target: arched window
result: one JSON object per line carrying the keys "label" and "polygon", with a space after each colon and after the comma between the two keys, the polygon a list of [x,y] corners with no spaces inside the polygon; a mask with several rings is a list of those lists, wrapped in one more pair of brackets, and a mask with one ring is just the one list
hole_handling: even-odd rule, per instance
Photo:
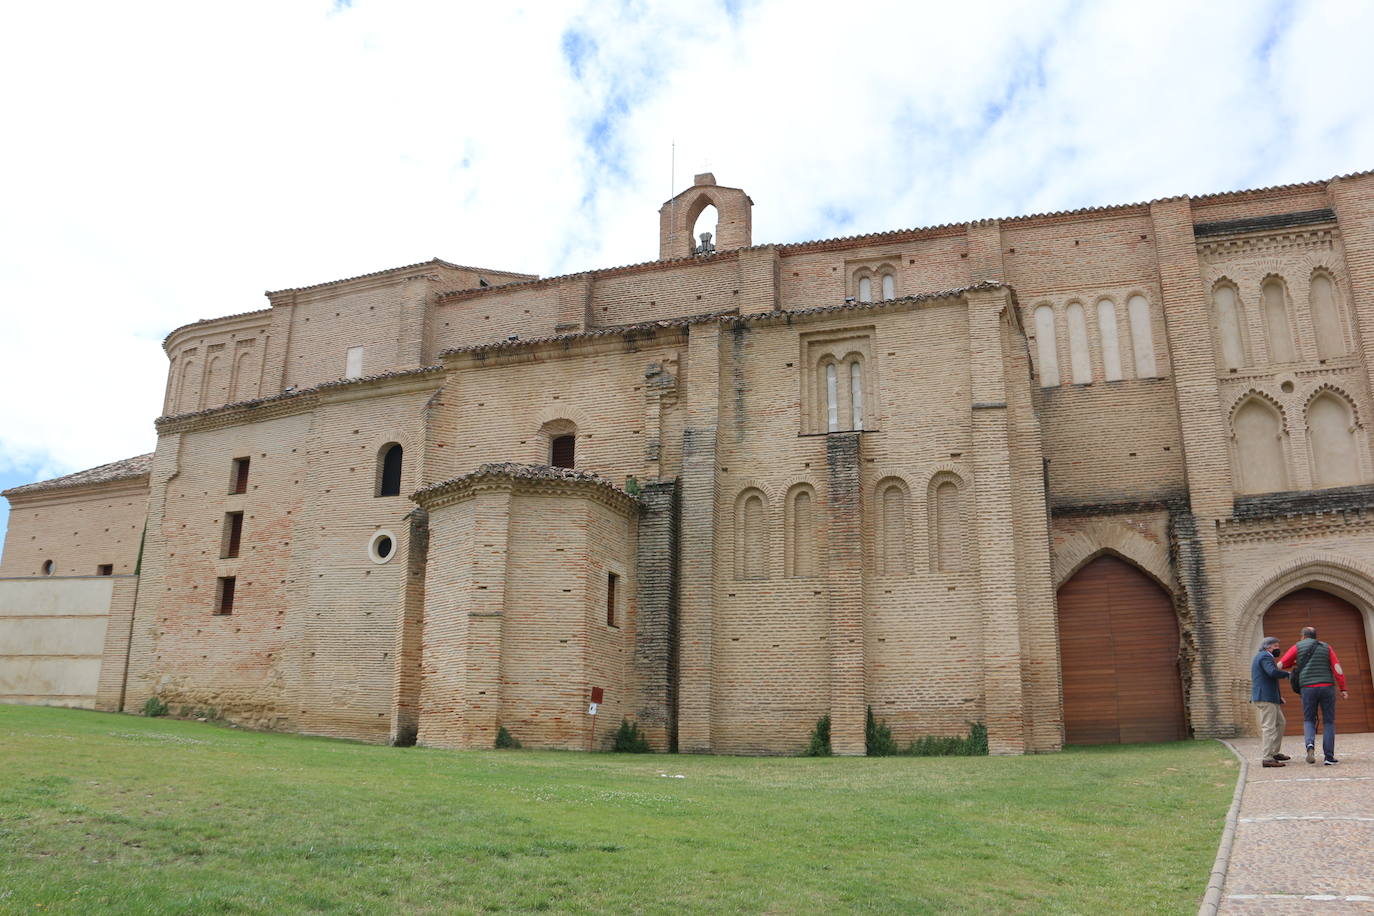
{"label": "arched window", "polygon": [[1068,327],[1073,384],[1087,384],[1092,382],[1092,372],[1085,313],[1081,304],[1075,302],[1069,304],[1066,310],[1066,316]]}
{"label": "arched window", "polygon": [[755,489],[744,491],[737,500],[734,536],[736,577],[742,579],[764,579],[768,577],[768,533],[765,526],[766,516],[766,506],[763,493]]}
{"label": "arched window", "polygon": [[895,282],[895,275],[891,273],[883,273],[881,278],[882,292],[882,298],[886,300],[896,299]]}
{"label": "arched window", "polygon": [[864,275],[859,278],[857,290],[857,298],[859,302],[867,303],[872,301],[872,282],[870,276]]}
{"label": "arched window", "polygon": [[1222,368],[1228,370],[1241,368],[1249,364],[1248,350],[1246,346],[1246,323],[1243,305],[1235,287],[1227,281],[1218,281],[1213,290],[1213,302],[1218,349]]}
{"label": "arched window", "polygon": [[403,450],[401,445],[396,443],[389,443],[380,450],[379,455],[376,497],[395,496],[400,494],[401,487],[403,456]]}
{"label": "arched window", "polygon": [[554,467],[572,469],[575,465],[575,435],[566,434],[552,438],[550,445],[550,465]]}
{"label": "arched window", "polygon": [[1310,404],[1307,411],[1308,440],[1311,453],[1314,489],[1354,485],[1362,482],[1356,433],[1350,406],[1344,399],[1328,391],[1317,396]]}
{"label": "arched window", "polygon": [[1270,403],[1259,397],[1252,397],[1234,413],[1232,420],[1233,452],[1233,466],[1236,471],[1236,487],[1239,493],[1261,493],[1288,490],[1289,478],[1283,435],[1283,422],[1279,411]]}
{"label": "arched window", "polygon": [[856,356],[849,363],[849,369],[851,420],[851,429],[856,430],[864,429],[863,413],[864,409],[862,372],[862,368]]}
{"label": "arched window", "polygon": [[1286,363],[1293,362],[1297,359],[1288,312],[1286,286],[1279,277],[1268,277],[1262,285],[1262,300],[1269,357],[1270,363]]}
{"label": "arched window", "polygon": [[931,558],[933,570],[939,572],[957,571],[965,567],[965,541],[967,533],[967,524],[963,491],[958,480],[951,475],[947,474],[938,477],[932,483],[930,500],[932,520],[931,541]]}
{"label": "arched window", "polygon": [[839,401],[837,365],[831,361],[825,365],[824,374],[825,386],[826,424],[827,431],[839,431]]}
{"label": "arched window", "polygon": [[1127,304],[1137,378],[1153,378],[1158,376],[1153,343],[1152,322],[1149,303],[1144,296],[1138,294],[1130,297]]}
{"label": "arched window", "polygon": [[1097,305],[1098,327],[1103,363],[1104,377],[1106,381],[1115,381],[1123,378],[1120,353],[1119,336],[1115,303],[1109,299],[1101,299]]}
{"label": "arched window", "polygon": [[43,562],[41,569],[44,576],[51,576],[54,572],[54,562],[50,559]]}
{"label": "arched window", "polygon": [[878,574],[885,576],[901,576],[911,573],[909,502],[906,488],[901,482],[893,480],[879,485],[877,492],[878,523],[876,532],[877,538],[876,547]]}
{"label": "arched window", "polygon": [[1325,271],[1319,270],[1312,275],[1309,288],[1309,299],[1319,357],[1326,358],[1343,355],[1350,351],[1345,336],[1345,325],[1335,284],[1330,276]]}
{"label": "arched window", "polygon": [[1035,308],[1034,317],[1039,365],[1040,383],[1042,387],[1052,387],[1060,385],[1057,357],[1055,313],[1052,306],[1046,304]]}
{"label": "arched window", "polygon": [[818,553],[816,544],[815,505],[814,493],[810,486],[804,484],[794,488],[789,500],[786,536],[786,575],[790,577],[804,577],[816,575],[818,571]]}

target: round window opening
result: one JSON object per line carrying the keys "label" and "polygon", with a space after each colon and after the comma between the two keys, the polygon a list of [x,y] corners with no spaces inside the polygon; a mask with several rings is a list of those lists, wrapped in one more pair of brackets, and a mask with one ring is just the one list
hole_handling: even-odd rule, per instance
{"label": "round window opening", "polygon": [[395,553],[395,537],[390,531],[376,531],[369,542],[369,554],[374,563],[382,564],[388,562]]}

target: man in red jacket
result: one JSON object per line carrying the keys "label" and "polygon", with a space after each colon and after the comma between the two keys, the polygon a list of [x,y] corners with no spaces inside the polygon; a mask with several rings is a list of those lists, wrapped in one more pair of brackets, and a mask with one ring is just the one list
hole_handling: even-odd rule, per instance
{"label": "man in red jacket", "polygon": [[1302,629],[1300,641],[1286,652],[1279,661],[1279,667],[1292,671],[1292,682],[1300,688],[1303,709],[1306,762],[1315,764],[1315,741],[1317,713],[1321,711],[1324,764],[1330,766],[1339,763],[1334,754],[1336,688],[1338,684],[1342,699],[1348,699],[1346,680],[1334,649],[1318,640],[1315,627],[1307,626]]}

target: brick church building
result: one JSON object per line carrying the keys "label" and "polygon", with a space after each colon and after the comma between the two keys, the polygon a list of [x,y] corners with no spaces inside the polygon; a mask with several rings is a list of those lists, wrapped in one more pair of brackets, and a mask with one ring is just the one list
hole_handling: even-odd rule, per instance
{"label": "brick church building", "polygon": [[[1308,622],[1339,649],[1352,690],[1338,711],[1342,731],[1373,730],[1374,464],[1369,426],[1374,365],[1374,173],[1298,185],[796,243],[754,245],[749,196],[704,174],[661,208],[659,261],[548,278],[432,261],[267,294],[268,308],[184,325],[167,336],[168,380],[155,453],[5,492],[13,508],[0,571],[0,699],[139,711],[149,697],[253,727],[455,748],[490,747],[500,726],[531,748],[604,748],[623,717],[639,723],[657,750],[784,755],[801,751],[818,716],[830,714],[836,753],[863,753],[867,707],[903,741],[986,723],[993,753],[1045,752],[1067,744],[1166,740],[1249,731],[1248,662],[1264,632],[1290,643]],[[691,235],[705,207],[717,210],[714,244]]]}

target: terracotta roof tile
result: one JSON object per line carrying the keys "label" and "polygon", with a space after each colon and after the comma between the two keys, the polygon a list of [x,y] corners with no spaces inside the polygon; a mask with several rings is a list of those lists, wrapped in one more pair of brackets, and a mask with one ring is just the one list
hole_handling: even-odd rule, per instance
{"label": "terracotta roof tile", "polygon": [[151,469],[153,454],[148,453],[99,466],[60,477],[24,485],[4,490],[0,495],[7,496],[93,485],[128,479],[132,480],[148,475]]}
{"label": "terracotta roof tile", "polygon": [[532,275],[509,271],[455,264],[436,257],[426,261],[384,269],[343,278],[303,286],[267,291],[265,295],[276,295],[281,293],[305,291],[360,279],[365,279],[422,267],[436,266],[474,272],[535,278]]}
{"label": "terracotta roof tile", "polygon": [[631,499],[636,498],[606,478],[591,472],[545,465],[536,465],[507,462],[483,464],[474,471],[423,487],[411,494],[411,499],[418,502],[429,494],[466,482],[495,477],[531,480],[560,480],[592,483]]}

